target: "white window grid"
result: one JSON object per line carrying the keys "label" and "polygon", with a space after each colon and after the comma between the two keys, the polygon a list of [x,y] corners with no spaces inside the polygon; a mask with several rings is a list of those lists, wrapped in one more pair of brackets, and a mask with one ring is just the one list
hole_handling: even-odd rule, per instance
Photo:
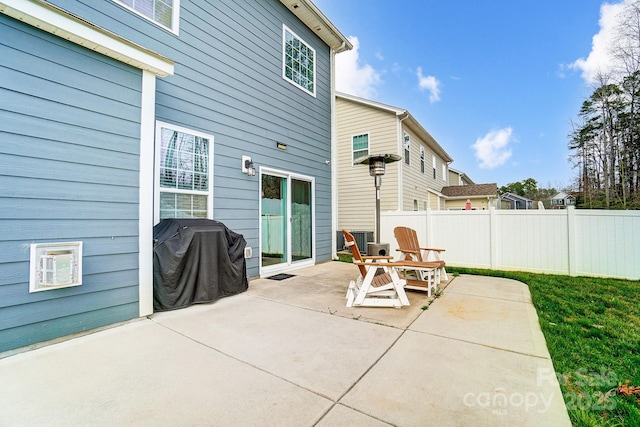
{"label": "white window grid", "polygon": [[352,136],[352,163],[355,165],[356,160],[360,158],[365,157],[369,155],[369,133],[365,133],[361,134]]}
{"label": "white window grid", "polygon": [[[154,218],[156,223],[166,217],[180,217],[213,218],[213,136],[178,126],[158,121],[156,125],[156,179],[155,186],[156,198]],[[175,138],[173,149],[163,146],[163,137]],[[167,216],[169,211],[173,211],[173,215]],[[177,146],[184,143],[184,149]],[[169,139],[166,144],[172,144]],[[167,168],[167,162],[172,163]]]}
{"label": "white window grid", "polygon": [[316,95],[316,51],[307,43],[293,31],[283,24],[283,78],[299,88],[315,97]]}

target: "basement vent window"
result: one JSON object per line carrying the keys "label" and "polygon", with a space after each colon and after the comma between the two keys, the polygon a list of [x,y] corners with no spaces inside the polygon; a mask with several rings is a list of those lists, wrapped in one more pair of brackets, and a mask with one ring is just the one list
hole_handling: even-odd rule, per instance
{"label": "basement vent window", "polygon": [[30,278],[29,293],[68,287],[77,286],[82,285],[82,242],[62,242],[58,243],[38,243],[30,245]]}

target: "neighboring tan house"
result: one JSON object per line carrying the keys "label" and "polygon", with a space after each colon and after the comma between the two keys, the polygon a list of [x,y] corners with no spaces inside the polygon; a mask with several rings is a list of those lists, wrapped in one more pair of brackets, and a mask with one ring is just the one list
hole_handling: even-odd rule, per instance
{"label": "neighboring tan house", "polygon": [[330,260],[335,250],[332,171],[334,88],[334,55],[353,46],[309,0],[212,1],[146,0],[0,0],[0,158],[2,162],[0,205],[2,234],[0,242],[0,352],[153,313],[153,226],[165,217],[192,217],[214,219],[243,235],[254,255],[246,251],[248,276],[265,276]]}
{"label": "neighboring tan house", "polygon": [[551,205],[552,209],[566,209],[567,206],[575,206],[576,200],[575,196],[568,194],[564,192],[558,192],[551,200]]}
{"label": "neighboring tan house", "polygon": [[496,182],[488,184],[473,184],[449,186],[442,188],[441,192],[446,197],[444,209],[451,210],[466,210],[467,201],[470,202],[472,210],[485,210],[496,206],[496,202],[498,198],[498,191]]}
{"label": "neighboring tan house", "polygon": [[449,170],[448,186],[454,186],[471,185],[475,184],[466,173],[457,170],[450,167]]}
{"label": "neighboring tan house", "polygon": [[453,160],[408,110],[349,95],[338,93],[336,97],[337,170],[337,203],[338,209],[337,232],[341,229],[364,231],[375,231],[375,204],[376,200],[374,178],[370,176],[367,165],[355,164],[356,159],[372,154],[393,154],[402,156],[402,160],[386,165],[386,174],[382,177],[381,196],[381,211],[408,211],[434,209],[444,209],[444,199],[440,191],[449,181],[448,165]]}
{"label": "neighboring tan house", "polygon": [[507,193],[500,195],[500,208],[503,209],[525,209],[523,210],[533,209],[533,201],[529,199],[519,195],[513,193]]}

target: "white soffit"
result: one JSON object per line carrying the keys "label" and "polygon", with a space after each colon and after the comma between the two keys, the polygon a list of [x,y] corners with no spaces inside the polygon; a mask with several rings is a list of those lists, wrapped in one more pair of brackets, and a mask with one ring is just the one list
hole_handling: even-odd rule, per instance
{"label": "white soffit", "polygon": [[28,24],[89,49],[137,68],[151,72],[161,77],[165,77],[174,73],[174,65],[173,61],[107,30],[93,24],[62,9],[48,3],[38,0],[33,1],[25,0],[5,0],[0,2],[0,12]]}
{"label": "white soffit", "polygon": [[338,53],[354,48],[348,40],[310,0],[279,0],[308,27],[314,31],[327,45]]}

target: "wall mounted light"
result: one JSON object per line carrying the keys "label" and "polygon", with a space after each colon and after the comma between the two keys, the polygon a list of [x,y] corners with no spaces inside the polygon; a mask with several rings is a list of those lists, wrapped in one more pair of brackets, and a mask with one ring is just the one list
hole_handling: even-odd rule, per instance
{"label": "wall mounted light", "polygon": [[244,173],[248,175],[249,176],[255,176],[256,174],[256,170],[253,163],[251,157],[242,155],[242,173]]}

